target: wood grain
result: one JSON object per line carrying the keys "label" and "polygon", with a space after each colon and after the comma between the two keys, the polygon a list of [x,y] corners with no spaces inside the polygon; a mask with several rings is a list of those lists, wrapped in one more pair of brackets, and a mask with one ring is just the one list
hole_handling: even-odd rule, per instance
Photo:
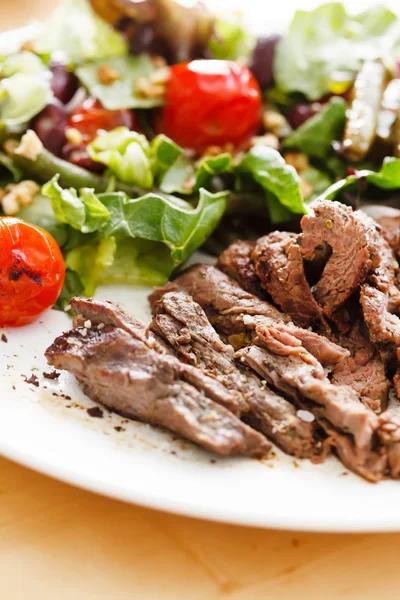
{"label": "wood grain", "polygon": [[[398,599],[400,583],[398,564],[400,535],[331,535],[268,531],[215,524],[179,517],[124,504],[79,490],[0,459],[0,598],[6,600],[208,600],[303,600],[349,599],[354,600]],[[57,2],[41,0],[0,0],[0,29],[24,25],[27,20],[44,16]]]}

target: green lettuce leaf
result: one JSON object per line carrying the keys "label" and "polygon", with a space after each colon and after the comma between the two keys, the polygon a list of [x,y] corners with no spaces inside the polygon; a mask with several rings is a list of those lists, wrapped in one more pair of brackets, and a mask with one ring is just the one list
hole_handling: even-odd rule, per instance
{"label": "green lettuce leaf", "polygon": [[345,80],[351,81],[359,70],[363,59],[371,55],[371,47],[376,55],[388,56],[398,42],[398,34],[393,31],[397,19],[394,13],[382,5],[374,7],[357,16],[350,16],[340,2],[331,2],[308,12],[300,10],[296,12],[288,32],[278,44],[274,64],[275,82],[285,92],[301,92],[311,100],[317,100],[330,91],[332,83],[337,77],[339,82]]}
{"label": "green lettuce leaf", "polygon": [[365,187],[365,182],[381,189],[386,190],[393,190],[400,189],[400,159],[392,157],[385,157],[380,171],[376,172],[369,170],[359,170],[354,174],[331,185],[319,198],[322,199],[334,200],[345,190],[349,188],[355,189],[362,183]]}
{"label": "green lettuce leaf", "polygon": [[22,51],[8,56],[4,58],[0,65],[0,77],[10,77],[18,73],[36,75],[47,73],[50,75],[48,70],[39,57],[31,52],[26,51]]}
{"label": "green lettuce leaf", "polygon": [[233,172],[233,167],[232,156],[226,153],[213,157],[207,157],[196,163],[185,157],[181,156],[172,167],[168,170],[160,183],[160,189],[166,193],[179,193],[183,195],[191,195],[196,192],[201,188],[210,189],[214,177],[226,173]]}
{"label": "green lettuce leaf", "polygon": [[[135,86],[140,78],[147,78],[156,73],[158,69],[147,54],[139,56],[126,56],[110,58],[106,61],[102,60],[97,60],[84,64],[76,69],[76,73],[83,85],[89,90],[90,94],[98,98],[104,107],[110,110],[126,108],[152,108],[163,104],[162,98],[146,98],[141,95]],[[118,74],[118,78],[112,83],[108,84],[102,83],[99,77],[99,67],[105,64]]]}
{"label": "green lettuce leaf", "polygon": [[89,0],[64,0],[50,15],[43,25],[41,32],[34,42],[34,50],[40,54],[50,54],[55,51],[59,51],[67,55],[71,62],[79,62],[85,60],[104,58],[123,55],[127,54],[128,50],[127,44],[122,34],[97,15],[91,7]]}
{"label": "green lettuce leaf", "polygon": [[13,160],[4,152],[0,152],[0,187],[4,187],[8,183],[21,181],[23,174],[22,170],[14,164]]}
{"label": "green lettuce leaf", "polygon": [[226,209],[227,192],[212,194],[202,189],[198,205],[194,208],[182,200],[150,193],[138,199],[128,199],[123,193],[101,194],[99,198],[111,215],[110,222],[98,233],[103,237],[128,238],[139,238],[165,244],[176,266],[188,258],[211,234],[220,220]]}
{"label": "green lettuce leaf", "polygon": [[115,256],[113,264],[102,273],[100,281],[101,284],[122,284],[153,285],[151,286],[163,285],[168,279],[175,265],[173,260],[165,245],[159,242],[155,242],[143,239],[124,238],[118,242]]}
{"label": "green lettuce leaf", "polygon": [[113,264],[116,251],[116,240],[112,238],[102,239],[96,244],[88,244],[75,248],[66,254],[65,261],[66,268],[77,274],[83,286],[82,294],[86,296],[93,296],[94,293],[104,271]]}
{"label": "green lettuce leaf", "polygon": [[87,148],[91,159],[107,166],[111,174],[121,181],[130,185],[136,185],[146,189],[151,189],[174,163],[183,152],[173,141],[163,135],[157,136],[150,144],[144,135],[131,131],[125,127],[119,127],[110,132],[98,136]]}
{"label": "green lettuce leaf", "polygon": [[209,49],[213,58],[223,60],[236,60],[240,58],[249,58],[255,46],[256,38],[246,27],[239,15],[234,14],[218,18],[214,24],[214,32],[208,44]]}
{"label": "green lettuce leaf", "polygon": [[313,116],[297,129],[292,132],[283,142],[283,147],[298,150],[314,158],[325,159],[332,151],[332,142],[342,137],[346,119],[346,103],[342,98],[334,97],[330,99],[323,111]]}
{"label": "green lettuce leaf", "polygon": [[67,310],[70,301],[72,297],[82,295],[84,288],[80,279],[77,273],[67,268],[66,270],[63,288],[59,297],[56,304],[55,308],[62,310]]}
{"label": "green lettuce leaf", "polygon": [[0,125],[13,126],[28,122],[32,118],[42,111],[51,99],[52,95],[49,80],[40,75],[30,74],[18,73],[0,81]]}
{"label": "green lettuce leaf", "polygon": [[92,189],[84,188],[78,193],[74,188],[64,189],[58,184],[59,175],[55,175],[52,180],[43,186],[42,193],[51,199],[54,213],[58,220],[62,223],[67,224],[83,233],[88,233],[96,231],[101,227],[110,219],[110,215],[107,209],[98,198]]}
{"label": "green lettuce leaf", "polygon": [[295,169],[291,166],[287,164],[279,152],[271,148],[259,145],[252,148],[245,156],[235,171],[241,176],[245,176],[255,181],[264,191],[268,197],[271,193],[280,204],[291,212],[301,214],[305,214],[306,210],[300,190],[299,183],[299,177]]}

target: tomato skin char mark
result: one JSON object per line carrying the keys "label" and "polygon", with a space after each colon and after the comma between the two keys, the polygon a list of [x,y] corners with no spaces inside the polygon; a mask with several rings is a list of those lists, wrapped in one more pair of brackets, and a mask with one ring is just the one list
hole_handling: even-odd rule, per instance
{"label": "tomato skin char mark", "polygon": [[22,275],[26,275],[30,279],[43,288],[43,283],[40,274],[32,271],[23,267],[19,269],[14,267],[10,267],[9,274],[9,281],[18,281]]}

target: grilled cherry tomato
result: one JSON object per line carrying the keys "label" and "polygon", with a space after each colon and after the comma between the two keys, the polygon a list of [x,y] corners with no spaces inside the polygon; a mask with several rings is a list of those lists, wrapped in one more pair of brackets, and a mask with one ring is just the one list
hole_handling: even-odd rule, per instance
{"label": "grilled cherry tomato", "polygon": [[62,289],[65,273],[63,257],[57,243],[50,234],[38,227],[13,217],[2,217],[0,221],[0,325],[15,326],[20,326],[31,322],[45,310],[55,303]]}
{"label": "grilled cherry tomato", "polygon": [[249,69],[233,62],[218,60],[195,60],[188,63],[183,63],[172,66],[166,93],[166,102],[156,127],[158,131],[163,132],[183,147],[192,148],[200,152],[212,145],[224,146],[227,142],[239,146],[248,140],[258,129],[260,125],[261,101],[260,87]]}
{"label": "grilled cherry tomato", "polygon": [[119,126],[125,126],[130,129],[134,129],[134,120],[133,113],[129,110],[119,110],[111,111],[104,108],[99,101],[93,98],[87,98],[70,116],[68,122],[68,126],[76,129],[83,135],[83,140],[86,144],[91,142],[97,135],[99,130],[109,131]]}

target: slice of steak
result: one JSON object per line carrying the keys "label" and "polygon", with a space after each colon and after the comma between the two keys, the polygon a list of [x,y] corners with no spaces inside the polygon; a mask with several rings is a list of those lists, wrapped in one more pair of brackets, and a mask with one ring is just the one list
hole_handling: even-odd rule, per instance
{"label": "slice of steak", "polygon": [[162,353],[171,353],[170,348],[159,339],[152,335],[141,322],[131,316],[122,309],[113,303],[108,301],[101,301],[93,299],[86,299],[75,297],[70,300],[70,305],[75,315],[74,322],[75,327],[83,326],[88,322],[89,328],[92,326],[99,326],[112,325],[125,331],[135,338],[144,342],[151,347]]}
{"label": "slice of steak", "polygon": [[294,323],[300,327],[309,327],[324,332],[329,332],[330,328],[323,315],[321,308],[314,298],[306,278],[301,250],[297,242],[297,235],[292,233],[276,231],[257,240],[251,256],[255,266],[256,272],[264,288],[271,297],[274,303],[284,312],[290,315]]}
{"label": "slice of steak", "polygon": [[255,246],[255,242],[237,240],[230,245],[226,250],[221,253],[216,266],[233,279],[237,281],[242,288],[252,294],[264,299],[266,295],[258,277],[251,256]]}
{"label": "slice of steak", "polygon": [[154,309],[156,302],[165,292],[177,290],[186,291],[202,307],[211,323],[217,331],[227,337],[229,342],[236,348],[242,347],[250,343],[255,333],[256,326],[264,323],[269,324],[274,323],[280,329],[282,336],[286,334],[297,339],[299,346],[303,346],[311,353],[325,366],[333,365],[350,353],[326,338],[307,329],[302,329],[289,322],[287,317],[276,309],[270,304],[245,291],[232,279],[211,265],[195,265],[187,270],[172,282],[161,288],[156,289],[149,299]]}
{"label": "slice of steak", "polygon": [[[103,302],[92,299],[73,298],[70,303],[75,313],[74,325],[78,327],[88,325],[102,328],[106,324],[121,328],[136,339],[143,342],[150,348],[162,354],[169,354],[174,355],[170,345],[164,343],[162,339],[154,334],[140,322],[130,316],[111,302]],[[207,376],[189,365],[182,366],[186,380],[205,392],[211,398],[235,414],[239,414],[241,410],[240,404],[242,400],[240,394],[229,390],[213,378]]]}
{"label": "slice of steak", "polygon": [[295,408],[286,400],[261,383],[260,379],[248,369],[239,366],[233,359],[234,350],[231,346],[224,344],[209,322],[204,312],[198,304],[193,301],[189,295],[183,292],[171,292],[164,295],[159,301],[156,308],[157,313],[150,327],[152,331],[170,344],[183,362],[193,365],[220,381],[225,387],[240,394],[242,401],[241,417],[252,426],[262,432],[286,452],[300,458],[314,458],[321,454],[321,444],[315,436],[315,423],[306,422],[299,417]]}
{"label": "slice of steak", "polygon": [[400,210],[392,207],[381,205],[365,205],[362,210],[365,212],[381,226],[382,234],[394,252],[398,253],[400,250]]}
{"label": "slice of steak", "polygon": [[347,329],[349,324],[342,318],[339,312],[348,299],[358,290],[360,285],[365,282],[371,270],[379,265],[379,234],[376,227],[371,226],[371,221],[368,216],[360,211],[353,212],[352,209],[338,202],[328,201],[319,201],[313,207],[313,213],[303,217],[301,221],[302,233],[299,238],[303,259],[307,261],[320,261],[321,257],[325,258],[326,263],[319,280],[313,288],[314,297],[320,305],[325,315],[337,323],[343,330]]}
{"label": "slice of steak", "polygon": [[395,264],[392,251],[387,241],[380,237],[379,252],[379,263],[372,271],[366,283],[361,286],[360,301],[365,322],[368,328],[371,341],[376,344],[384,361],[391,371],[396,368],[397,360],[396,351],[400,344],[400,319],[389,312],[389,304],[390,294],[395,278]]}
{"label": "slice of steak", "polygon": [[392,478],[400,478],[400,406],[396,406],[390,408],[379,417],[380,428],[379,429],[378,434],[382,442],[387,449],[389,470]]}
{"label": "slice of steak", "polygon": [[385,366],[375,346],[370,341],[364,325],[361,321],[357,321],[348,334],[338,336],[337,340],[340,345],[348,349],[352,355],[338,362],[333,368],[331,374],[331,382],[337,385],[347,385],[353,388],[360,396],[364,404],[376,413],[380,413],[386,409],[391,382],[386,375]]}
{"label": "slice of steak", "polygon": [[242,349],[235,354],[237,358],[252,368],[275,388],[285,392],[299,406],[312,412],[322,427],[331,438],[341,460],[350,469],[371,481],[377,481],[383,477],[388,459],[377,443],[376,434],[379,424],[377,416],[365,407],[354,390],[346,386],[335,386],[331,384],[320,364],[304,348],[300,348],[296,345],[290,346],[286,339],[283,344],[280,334],[273,326],[267,327],[257,328],[256,344]]}
{"label": "slice of steak", "polygon": [[229,411],[211,400],[201,391],[184,380],[182,365],[176,358],[158,353],[122,329],[107,325],[100,330],[96,328],[87,329],[79,327],[57,338],[46,352],[47,361],[55,367],[69,371],[81,382],[88,396],[114,410],[157,426],[162,426],[222,456],[246,455],[253,456],[263,456],[270,448],[269,442],[261,435],[243,423]]}

